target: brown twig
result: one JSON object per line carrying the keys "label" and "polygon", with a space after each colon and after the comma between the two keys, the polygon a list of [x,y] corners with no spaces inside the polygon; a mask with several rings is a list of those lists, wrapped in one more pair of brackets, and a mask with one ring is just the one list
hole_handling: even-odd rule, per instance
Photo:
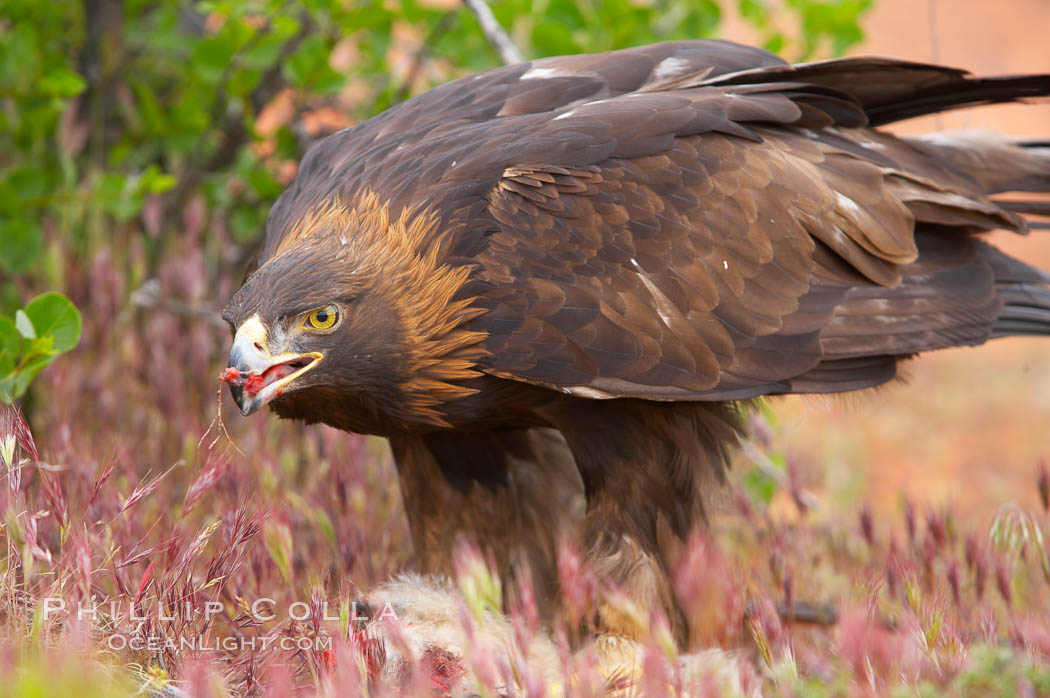
{"label": "brown twig", "polygon": [[123,36],[123,22],[124,8],[122,0],[82,0],[85,19],[85,42],[80,61],[81,72],[87,80],[88,88],[81,98],[87,106],[90,117],[89,151],[92,160],[96,166],[103,167],[105,160],[107,141],[107,128],[116,103],[115,94],[124,47]]}
{"label": "brown twig", "polygon": [[465,4],[476,17],[486,38],[499,54],[506,65],[524,62],[524,57],[500,25],[485,0],[464,0]]}
{"label": "brown twig", "polygon": [[[228,102],[225,86],[228,79],[224,78],[213,105],[211,122],[223,124],[219,127],[223,134],[222,143],[202,166],[201,162],[206,141],[206,134],[202,133],[187,160],[188,166],[172,198],[176,210],[180,210],[206,173],[222,170],[232,164],[241,147],[246,143],[251,135],[241,114],[227,114],[222,118]],[[282,67],[299,45],[316,28],[308,16],[300,15],[300,30],[284,43],[274,64],[262,75],[258,84],[249,98],[253,107],[257,112],[285,87]],[[264,33],[260,32],[256,39]]]}
{"label": "brown twig", "polygon": [[177,316],[206,321],[211,324],[225,329],[227,325],[220,313],[210,306],[204,304],[192,305],[175,298],[163,296],[159,282],[155,279],[150,279],[130,294],[130,303],[135,306],[145,308],[159,308]]}

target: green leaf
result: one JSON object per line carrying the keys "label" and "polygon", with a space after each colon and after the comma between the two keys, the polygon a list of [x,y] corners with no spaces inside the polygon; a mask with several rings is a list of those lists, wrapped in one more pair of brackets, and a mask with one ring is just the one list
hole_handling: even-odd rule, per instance
{"label": "green leaf", "polygon": [[[43,337],[37,336],[37,329],[32,324],[30,314],[22,310],[17,310],[14,322],[7,316],[0,316],[0,401],[10,402],[24,394],[33,379],[59,352],[55,350],[55,334],[50,334]],[[58,296],[64,299],[60,294],[44,294]],[[23,337],[30,340],[27,344]]]}
{"label": "green leaf", "polygon": [[283,188],[274,178],[268,170],[259,167],[253,163],[253,166],[245,169],[244,177],[258,196],[263,198],[276,197],[282,192]]}
{"label": "green leaf", "polygon": [[316,34],[305,39],[289,59],[285,62],[284,67],[285,74],[289,82],[295,86],[306,87],[314,74],[319,71],[327,64],[328,54],[323,37]]}
{"label": "green leaf", "polygon": [[762,48],[773,53],[779,53],[784,50],[785,42],[785,38],[783,34],[779,33],[775,33],[764,42]]}
{"label": "green leaf", "polygon": [[168,117],[159,101],[157,95],[151,88],[148,82],[142,81],[135,81],[130,83],[139,107],[138,113],[145,125],[148,132],[153,133],[163,132]]}
{"label": "green leaf", "polygon": [[160,194],[170,190],[176,185],[177,181],[175,176],[161,172],[160,168],[156,165],[150,165],[142,174],[137,182],[136,191],[137,194]]}
{"label": "green leaf", "polygon": [[546,14],[548,21],[554,21],[571,30],[578,29],[586,27],[586,22],[580,11],[580,7],[578,3],[572,0],[550,0],[547,9]]}
{"label": "green leaf", "polygon": [[0,373],[0,402],[7,403],[13,402],[16,397],[15,392],[15,375],[13,374],[5,376]]}
{"label": "green leaf", "polygon": [[544,21],[533,28],[530,39],[540,56],[553,56],[573,53],[576,49],[572,33],[568,28],[557,22]]}
{"label": "green leaf", "polygon": [[251,206],[247,207],[239,207],[233,211],[229,220],[232,231],[236,240],[244,242],[256,239],[262,230],[265,221],[261,218],[258,206]]}
{"label": "green leaf", "polygon": [[277,62],[283,44],[280,38],[271,35],[260,40],[253,46],[249,47],[241,53],[240,58],[245,67],[257,70],[264,70]]}
{"label": "green leaf", "polygon": [[342,89],[346,82],[346,77],[332,70],[326,61],[314,75],[311,84],[312,89],[322,95],[333,95],[337,93]]}
{"label": "green leaf", "polygon": [[769,20],[769,11],[765,4],[764,0],[738,0],[738,11],[741,17],[759,28],[764,28]]}
{"label": "green leaf", "polygon": [[37,338],[36,332],[30,319],[23,309],[18,309],[15,315],[15,326],[18,331],[25,339],[32,340]]}
{"label": "green leaf", "polygon": [[79,340],[82,326],[80,313],[72,302],[61,293],[49,292],[37,296],[25,306],[25,313],[31,320],[38,338],[52,337],[54,342],[53,351],[58,354],[75,348]]}
{"label": "green leaf", "polygon": [[43,246],[42,236],[38,225],[34,222],[25,220],[0,221],[0,268],[12,274],[23,272],[30,268],[36,263],[42,252]]}
{"label": "green leaf", "polygon": [[35,362],[41,357],[45,357],[49,361],[60,352],[55,351],[54,337],[51,335],[41,337],[37,337],[29,341],[28,347],[24,349],[24,354],[22,358],[22,363],[28,365],[29,362]]}
{"label": "green leaf", "polygon": [[137,179],[117,172],[107,172],[98,178],[95,196],[99,205],[106,209],[119,221],[128,221],[140,212],[142,204],[142,197],[136,195]]}
{"label": "green leaf", "polygon": [[235,71],[231,76],[227,85],[227,90],[231,95],[239,97],[249,97],[252,92],[261,79],[262,73],[260,70],[252,69],[243,69]]}
{"label": "green leaf", "polygon": [[14,170],[7,176],[6,186],[20,199],[32,199],[45,196],[51,187],[48,174],[45,169],[35,165],[28,165]]}
{"label": "green leaf", "polygon": [[741,485],[752,501],[758,504],[769,504],[779,487],[777,482],[759,469],[756,467],[744,473],[741,479]]}
{"label": "green leaf", "polygon": [[62,66],[51,70],[36,83],[36,89],[47,95],[62,97],[72,97],[81,93],[87,85],[83,77],[66,67]]}
{"label": "green leaf", "polygon": [[213,85],[219,83],[227,71],[236,48],[230,37],[225,32],[199,40],[194,48],[191,60],[195,74],[207,83]]}
{"label": "green leaf", "polygon": [[21,352],[23,340],[14,323],[10,317],[0,315],[0,380],[13,371],[16,361]]}
{"label": "green leaf", "polygon": [[14,375],[14,397],[19,397],[25,393],[29,385],[39,372],[49,364],[54,359],[54,354],[48,355],[41,355],[22,366],[19,369]]}

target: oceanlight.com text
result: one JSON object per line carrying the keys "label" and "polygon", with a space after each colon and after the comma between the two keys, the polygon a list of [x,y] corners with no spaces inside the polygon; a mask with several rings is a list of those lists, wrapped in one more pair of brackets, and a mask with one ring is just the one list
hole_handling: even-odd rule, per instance
{"label": "oceanlight.com text", "polygon": [[130,650],[135,652],[186,651],[195,651],[210,650],[231,652],[250,651],[265,651],[274,647],[287,651],[328,651],[332,649],[332,636],[300,637],[280,636],[246,637],[208,637],[204,635],[174,637],[150,636],[135,636],[129,637],[122,634],[115,634],[108,637],[106,641],[108,648],[114,651]]}

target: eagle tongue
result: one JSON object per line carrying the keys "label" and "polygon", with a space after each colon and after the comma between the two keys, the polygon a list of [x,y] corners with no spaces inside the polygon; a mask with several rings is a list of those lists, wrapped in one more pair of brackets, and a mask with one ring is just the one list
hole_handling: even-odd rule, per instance
{"label": "eagle tongue", "polygon": [[249,373],[241,371],[233,367],[227,367],[219,377],[220,381],[239,388],[247,395],[256,395],[269,385],[295,372],[300,367],[293,362],[286,362],[269,367],[261,373]]}
{"label": "eagle tongue", "polygon": [[249,374],[244,385],[244,392],[249,395],[256,395],[269,385],[295,372],[300,367],[294,362],[287,362],[271,366],[261,373],[255,373]]}

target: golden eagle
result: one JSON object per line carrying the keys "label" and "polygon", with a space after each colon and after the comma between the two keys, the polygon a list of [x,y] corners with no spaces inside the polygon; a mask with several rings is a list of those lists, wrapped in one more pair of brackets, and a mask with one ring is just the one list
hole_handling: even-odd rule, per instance
{"label": "golden eagle", "polygon": [[[765,394],[850,392],[890,381],[899,362],[922,351],[980,343],[1005,335],[1050,335],[1050,275],[1000,253],[979,238],[987,229],[1027,230],[1020,213],[1040,210],[1036,203],[1006,205],[987,198],[996,192],[1050,190],[1050,145],[968,134],[902,138],[877,129],[886,123],[954,108],[1050,94],[1049,75],[979,78],[953,68],[882,58],[848,58],[792,66],[766,52],[722,40],[665,43],[609,53],[551,58],[501,68],[445,84],[314,145],[270,214],[258,266],[224,310],[235,336],[225,379],[245,416],[269,403],[279,416],[390,438],[417,554],[424,572],[450,572],[453,545],[462,536],[480,541],[505,573],[527,565],[548,608],[557,599],[555,553],[559,535],[574,536],[599,578],[645,608],[663,608],[681,636],[687,631],[667,578],[672,551],[703,519],[702,495],[720,478],[743,425],[739,403]],[[621,604],[602,601],[594,619],[600,632],[630,637],[642,631]],[[581,491],[586,509],[571,505]]]}

